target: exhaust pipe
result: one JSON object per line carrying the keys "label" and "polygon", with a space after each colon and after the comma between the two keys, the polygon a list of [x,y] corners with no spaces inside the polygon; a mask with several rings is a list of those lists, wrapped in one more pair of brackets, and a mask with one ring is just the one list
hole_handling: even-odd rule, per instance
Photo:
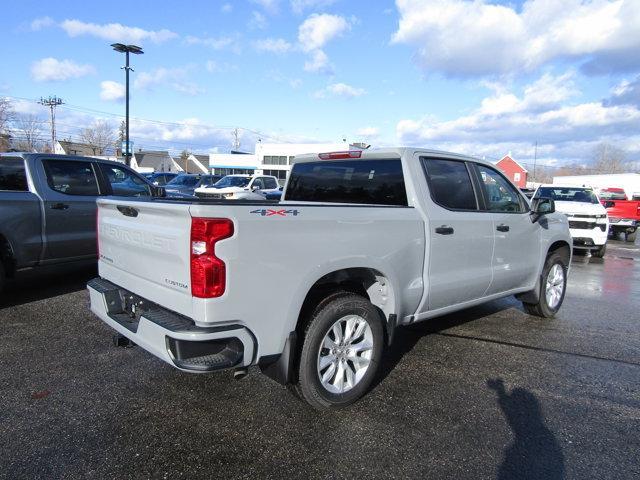
{"label": "exhaust pipe", "polygon": [[248,368],[242,367],[238,368],[233,371],[233,378],[236,380],[240,380],[247,376],[248,374]]}

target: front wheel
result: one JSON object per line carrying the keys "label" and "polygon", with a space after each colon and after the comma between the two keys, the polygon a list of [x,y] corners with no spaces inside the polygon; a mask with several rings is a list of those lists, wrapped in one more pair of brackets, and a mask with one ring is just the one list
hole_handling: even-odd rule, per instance
{"label": "front wheel", "polygon": [[545,318],[553,318],[561,306],[565,296],[567,280],[567,266],[562,256],[557,253],[553,253],[547,257],[542,274],[542,284],[538,302],[534,304],[530,303],[523,303],[523,306],[529,314]]}
{"label": "front wheel", "polygon": [[384,335],[382,319],[377,309],[366,299],[358,295],[343,292],[331,296],[320,303],[311,316],[305,332],[298,370],[298,381],[295,387],[298,394],[312,406],[317,409],[339,408],[352,404],[365,394],[370,386],[379,368],[384,342]]}
{"label": "front wheel", "polygon": [[597,258],[604,258],[606,251],[606,246],[607,248],[606,242],[605,244],[596,249],[591,251],[592,256],[596,257]]}
{"label": "front wheel", "polygon": [[630,233],[629,232],[625,233],[625,241],[631,243],[635,243],[637,233],[637,229]]}

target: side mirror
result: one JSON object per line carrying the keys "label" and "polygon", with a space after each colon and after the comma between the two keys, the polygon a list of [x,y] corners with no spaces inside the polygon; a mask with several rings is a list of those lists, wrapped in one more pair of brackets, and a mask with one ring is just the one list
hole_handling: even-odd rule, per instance
{"label": "side mirror", "polygon": [[604,207],[607,208],[611,208],[615,206],[615,202],[611,201],[612,200],[608,200],[604,202]]}
{"label": "side mirror", "polygon": [[252,185],[251,190],[252,191],[260,190],[260,187],[257,185]]}
{"label": "side mirror", "polygon": [[532,219],[535,223],[542,215],[550,214],[555,212],[555,203],[553,199],[545,197],[540,197],[538,198],[533,198],[531,206]]}

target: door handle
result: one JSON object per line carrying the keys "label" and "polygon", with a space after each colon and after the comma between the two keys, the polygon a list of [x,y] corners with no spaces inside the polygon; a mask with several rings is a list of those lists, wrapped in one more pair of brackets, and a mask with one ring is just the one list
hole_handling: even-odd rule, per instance
{"label": "door handle", "polygon": [[454,233],[454,231],[453,227],[443,225],[443,226],[435,228],[435,233],[443,235],[450,235]]}
{"label": "door handle", "polygon": [[503,224],[501,224],[496,227],[497,232],[498,231],[503,232],[508,232],[510,228],[508,227],[510,226]]}
{"label": "door handle", "polygon": [[69,208],[69,205],[67,204],[61,203],[51,204],[50,208],[56,210],[65,210]]}

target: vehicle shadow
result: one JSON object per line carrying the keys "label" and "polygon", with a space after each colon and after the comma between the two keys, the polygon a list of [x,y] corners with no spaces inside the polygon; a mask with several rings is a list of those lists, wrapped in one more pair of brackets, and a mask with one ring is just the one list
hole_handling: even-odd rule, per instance
{"label": "vehicle shadow", "polygon": [[86,265],[60,267],[55,271],[41,271],[24,273],[14,280],[8,280],[5,288],[0,294],[0,310],[73,292],[85,289],[88,281],[97,276],[97,268],[94,263]]}
{"label": "vehicle shadow", "polygon": [[536,396],[531,392],[523,388],[513,388],[509,394],[506,390],[502,379],[490,379],[486,381],[488,387],[496,392],[498,396],[497,401],[515,437],[512,444],[504,451],[504,458],[498,470],[497,480],[513,480],[541,479],[558,480],[564,478],[564,456],[557,440],[552,432],[545,426],[541,406]]}
{"label": "vehicle shadow", "polygon": [[520,303],[511,297],[507,297],[470,308],[407,326],[399,327],[395,331],[392,345],[385,350],[378,374],[371,388],[377,387],[395,368],[404,356],[412,350],[421,338],[486,317],[510,308],[521,308]]}

